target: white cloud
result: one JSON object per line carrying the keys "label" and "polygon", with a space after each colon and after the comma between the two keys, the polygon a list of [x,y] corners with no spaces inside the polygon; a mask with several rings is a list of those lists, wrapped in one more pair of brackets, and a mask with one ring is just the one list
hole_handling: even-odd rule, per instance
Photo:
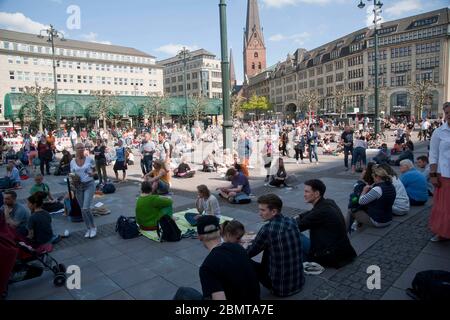
{"label": "white cloud", "polygon": [[276,34],[270,37],[269,36],[269,41],[277,42],[284,41],[292,41],[297,44],[299,45],[303,45],[306,40],[309,39],[310,35],[308,32],[302,32],[304,33],[295,34],[287,36],[287,35],[280,34]]}
{"label": "white cloud", "polygon": [[35,21],[27,17],[21,12],[12,13],[4,12],[0,12],[0,25],[9,30],[21,32],[38,34],[43,29],[47,29],[49,26],[43,24]]}
{"label": "white cloud", "polygon": [[293,6],[297,5],[301,3],[307,4],[324,5],[337,2],[340,3],[351,1],[352,0],[263,0],[264,5],[268,7],[272,7],[279,8],[287,6]]}
{"label": "white cloud", "polygon": [[155,51],[164,53],[168,55],[173,56],[177,55],[183,48],[184,47],[189,50],[192,51],[200,49],[201,48],[196,45],[190,46],[179,44],[168,44],[155,49]]}
{"label": "white cloud", "polygon": [[394,3],[394,4],[386,8],[385,11],[389,16],[394,17],[400,16],[411,11],[422,9],[425,5],[419,0],[403,0],[395,2]]}
{"label": "white cloud", "polygon": [[91,32],[87,34],[83,34],[81,37],[83,38],[83,40],[90,42],[104,44],[111,45],[111,42],[109,41],[103,41],[97,40],[98,34],[93,32]]}

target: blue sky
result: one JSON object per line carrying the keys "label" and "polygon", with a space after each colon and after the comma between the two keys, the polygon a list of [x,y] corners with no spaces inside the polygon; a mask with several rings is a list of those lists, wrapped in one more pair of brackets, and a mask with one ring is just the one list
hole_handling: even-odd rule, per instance
{"label": "blue sky", "polygon": [[[132,47],[154,55],[160,60],[171,56],[184,45],[191,49],[204,48],[220,56],[219,10],[218,6],[219,0],[130,0],[126,1],[98,0],[0,0],[0,28],[26,32],[36,32],[43,27],[52,23],[57,29],[61,30],[71,39],[103,42]],[[367,9],[357,9],[358,0],[259,0],[260,16],[266,41],[268,66],[274,64],[299,48],[313,49],[321,45],[366,26],[368,19]],[[229,47],[233,48],[238,81],[242,81],[242,49],[243,29],[245,24],[247,0],[227,0]],[[384,0],[383,17],[386,21],[397,19],[449,6],[447,0]],[[69,29],[66,24],[69,17],[67,10],[71,4],[80,7],[80,29]]]}

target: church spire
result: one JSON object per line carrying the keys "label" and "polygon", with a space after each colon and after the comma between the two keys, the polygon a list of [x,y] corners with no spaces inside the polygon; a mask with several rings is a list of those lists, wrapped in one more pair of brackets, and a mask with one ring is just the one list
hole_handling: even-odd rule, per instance
{"label": "church spire", "polygon": [[257,33],[262,41],[262,45],[264,45],[264,39],[259,16],[259,9],[257,0],[248,0],[247,9],[247,16],[245,34],[245,42],[248,44],[253,33]]}
{"label": "church spire", "polygon": [[237,84],[235,70],[233,55],[232,48],[230,48],[230,86],[232,91],[233,89]]}

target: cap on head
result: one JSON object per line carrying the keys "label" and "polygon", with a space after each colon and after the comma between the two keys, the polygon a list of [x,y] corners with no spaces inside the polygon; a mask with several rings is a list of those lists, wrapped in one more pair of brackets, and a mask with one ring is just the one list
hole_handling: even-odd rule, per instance
{"label": "cap on head", "polygon": [[200,217],[197,221],[197,231],[199,235],[209,234],[210,233],[215,232],[220,230],[220,228],[219,219],[215,216],[209,215],[205,215]]}

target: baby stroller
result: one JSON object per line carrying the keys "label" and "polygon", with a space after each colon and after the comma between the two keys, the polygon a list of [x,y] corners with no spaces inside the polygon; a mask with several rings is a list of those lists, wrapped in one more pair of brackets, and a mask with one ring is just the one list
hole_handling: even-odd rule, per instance
{"label": "baby stroller", "polygon": [[[9,283],[13,283],[35,278],[41,276],[45,269],[53,272],[54,276],[53,284],[58,288],[66,284],[66,268],[64,264],[58,263],[48,252],[45,245],[44,248],[36,250],[22,242],[18,243],[19,252],[18,258],[13,268]],[[37,263],[31,263],[33,262],[39,262]]]}

